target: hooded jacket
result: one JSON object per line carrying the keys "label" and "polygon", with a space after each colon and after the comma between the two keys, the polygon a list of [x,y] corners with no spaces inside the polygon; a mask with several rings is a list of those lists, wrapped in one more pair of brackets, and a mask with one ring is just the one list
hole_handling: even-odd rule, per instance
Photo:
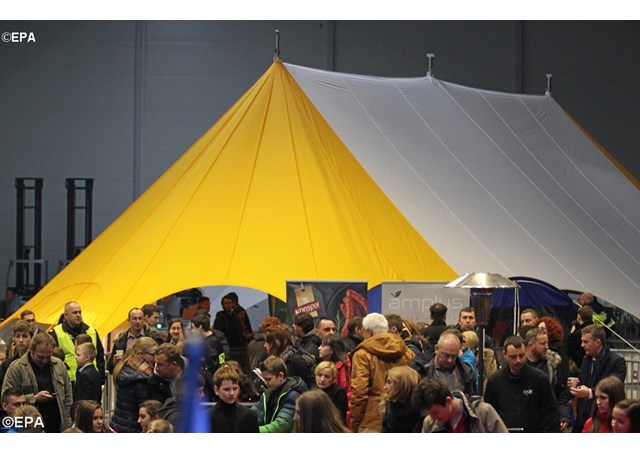
{"label": "hooded jacket", "polygon": [[[501,418],[492,406],[484,402],[480,397],[476,397],[471,400],[462,392],[453,392],[453,397],[462,400],[464,410],[466,415],[465,424],[465,432],[472,433],[508,433],[508,430]],[[450,426],[442,424],[427,416],[424,421],[422,429],[422,433],[432,433],[451,432]]]}
{"label": "hooded jacket", "polygon": [[396,366],[409,365],[415,356],[414,352],[409,349],[399,335],[391,333],[382,333],[370,337],[362,341],[354,351],[352,357],[351,408],[351,427],[354,432],[380,432],[382,428],[382,416],[379,410],[381,396],[385,382],[385,375],[388,370]]}
{"label": "hooded jacket", "polygon": [[283,385],[278,389],[271,391],[267,390],[262,394],[258,403],[252,408],[257,412],[259,428],[260,433],[278,433],[291,432],[293,427],[293,419],[295,412],[295,402],[299,395],[306,391],[307,387],[302,379],[298,377],[287,377]]}

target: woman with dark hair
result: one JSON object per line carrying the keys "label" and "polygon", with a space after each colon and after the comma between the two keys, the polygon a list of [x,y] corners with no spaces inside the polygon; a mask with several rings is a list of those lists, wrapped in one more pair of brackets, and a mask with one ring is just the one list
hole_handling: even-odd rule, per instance
{"label": "woman with dark hair", "polygon": [[351,388],[350,382],[351,380],[351,364],[347,354],[345,345],[341,336],[337,335],[331,335],[323,338],[321,344],[318,349],[320,360],[333,362],[336,366],[338,373],[336,377],[336,381],[340,386],[344,388],[350,398]]}
{"label": "woman with dark hair", "polygon": [[347,433],[351,431],[344,425],[337,409],[325,392],[321,390],[317,389],[308,391],[299,396],[296,402],[294,420],[294,432],[299,433]]}
{"label": "woman with dark hair", "polygon": [[611,425],[613,433],[640,433],[640,402],[632,399],[625,399],[618,402],[613,408]]}
{"label": "woman with dark hair", "polygon": [[149,382],[149,378],[153,373],[155,361],[155,353],[158,346],[154,340],[148,337],[141,337],[134,342],[133,346],[126,351],[122,360],[116,365],[113,375],[113,379],[116,390],[116,399],[114,412],[109,425],[110,429],[119,433],[139,433],[142,429],[138,423],[139,411],[139,406],[145,401],[152,399],[151,388]]}
{"label": "woman with dark hair", "polygon": [[294,346],[292,337],[288,330],[278,325],[269,327],[265,331],[265,349],[268,356],[274,356],[282,358],[287,367],[287,375],[292,377],[296,376],[301,378],[309,388],[315,388],[315,377],[314,372],[316,364],[315,357],[308,352],[298,347]]}
{"label": "woman with dark hair", "polygon": [[561,323],[555,318],[548,316],[543,316],[534,321],[534,325],[544,330],[547,334],[549,342],[549,349],[559,354],[562,360],[558,368],[559,373],[558,377],[561,382],[565,382],[569,376],[569,355],[568,350],[564,342],[564,330]]}
{"label": "woman with dark hair", "polygon": [[167,342],[176,346],[179,342],[184,340],[184,326],[181,318],[172,318],[169,322],[167,326],[167,330],[168,334]]}
{"label": "woman with dark hair", "polygon": [[591,416],[584,424],[583,433],[605,433],[612,432],[612,413],[615,405],[626,397],[623,382],[616,376],[608,376],[597,383],[595,388],[594,397],[595,402],[592,407]]}
{"label": "woman with dark hair", "polygon": [[141,432],[145,433],[149,431],[151,422],[155,420],[160,418],[159,413],[163,406],[162,402],[155,400],[147,400],[142,403],[139,407],[139,416],[137,420],[141,427]]}
{"label": "woman with dark hair", "polygon": [[94,400],[80,400],[76,408],[75,417],[75,426],[83,432],[86,433],[103,433],[108,432],[104,424],[102,406]]}

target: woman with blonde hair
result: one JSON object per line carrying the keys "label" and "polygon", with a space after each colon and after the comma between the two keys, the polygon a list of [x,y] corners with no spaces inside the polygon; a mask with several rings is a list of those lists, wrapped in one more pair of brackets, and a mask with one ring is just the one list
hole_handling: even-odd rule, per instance
{"label": "woman with blonde hair", "polygon": [[[460,359],[467,362],[470,366],[471,364],[469,361],[472,353],[474,357],[475,363],[472,367],[477,376],[478,359],[477,354],[478,354],[479,338],[477,334],[473,331],[463,331],[462,335],[464,342],[463,344],[469,352],[465,355],[464,351]],[[494,351],[490,348],[484,348],[484,376],[482,389],[486,388],[486,383],[489,376],[498,370],[498,366]],[[480,388],[478,384],[476,388]]]}
{"label": "woman with blonde hair", "polygon": [[594,402],[592,407],[591,416],[584,424],[583,433],[607,433],[612,432],[612,413],[615,405],[620,401],[626,398],[624,385],[618,377],[613,375],[602,379],[596,385],[594,395]]}
{"label": "woman with blonde hair", "polygon": [[337,409],[327,394],[320,389],[316,389],[305,392],[297,398],[295,406],[294,425],[294,432],[299,433],[346,433],[350,432],[343,422]]}
{"label": "woman with blonde hair", "polygon": [[[13,411],[12,417],[14,421],[21,420],[19,431],[21,433],[41,433],[46,432],[42,416],[36,407],[32,405],[25,404],[18,407]],[[3,424],[8,423],[3,420]],[[18,423],[13,422],[13,426]]]}
{"label": "woman with blonde hair", "polygon": [[111,430],[117,432],[138,433],[142,431],[138,423],[139,407],[143,402],[151,399],[151,389],[148,381],[153,372],[155,361],[155,353],[158,345],[154,340],[148,337],[141,337],[135,341],[132,347],[127,349],[123,358],[115,367],[113,375],[114,385],[117,391],[114,412],[109,425]]}
{"label": "woman with blonde hair", "polygon": [[346,390],[340,385],[336,381],[339,371],[336,365],[330,361],[322,361],[316,366],[315,373],[316,384],[318,388],[325,392],[329,397],[341,414],[343,421],[347,426],[350,418],[348,396]]}
{"label": "woman with blonde hair", "polygon": [[146,433],[174,433],[174,428],[172,424],[166,420],[162,419],[156,419],[151,422],[149,429]]}
{"label": "woman with blonde hair", "polygon": [[419,411],[413,408],[411,402],[412,391],[417,385],[420,379],[418,372],[408,366],[398,366],[388,370],[385,375],[385,384],[383,388],[384,392],[380,404],[380,409],[383,413],[382,428],[382,432],[407,433],[413,433],[420,432],[423,420]]}

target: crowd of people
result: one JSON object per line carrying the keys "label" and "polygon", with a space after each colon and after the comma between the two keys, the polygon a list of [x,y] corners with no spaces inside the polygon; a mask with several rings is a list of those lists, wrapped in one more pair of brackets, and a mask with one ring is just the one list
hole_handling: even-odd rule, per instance
{"label": "crowd of people", "polygon": [[[593,323],[594,309],[586,302],[578,311],[577,319],[567,336],[559,320],[528,309],[521,312],[521,328],[498,347],[485,335],[479,336],[473,308],[463,307],[455,325],[446,324],[447,307],[439,302],[431,306],[431,323],[415,323],[396,314],[371,313],[350,320],[344,336],[339,335],[335,320],[303,313],[296,315],[291,326],[272,315],[262,320],[255,332],[235,293],[229,293],[220,300],[221,309],[211,321],[209,298],[201,298],[188,326],[179,318],[168,321],[166,335],[158,333],[159,309],[153,304],[130,308],[128,318],[129,327],[116,337],[106,355],[97,330],[83,322],[81,305],[73,301],[66,303],[60,322],[47,333],[35,329],[35,313],[24,310],[13,326],[13,335],[0,351],[0,379],[3,431],[19,432],[148,433],[194,432],[231,433],[352,433],[369,432],[402,433],[434,432],[481,433],[640,432],[640,402],[626,398],[624,384],[627,371],[625,360],[607,347],[605,327]],[[103,409],[103,388],[109,378],[115,390],[115,407]],[[484,348],[479,348],[479,338],[485,338]]]}

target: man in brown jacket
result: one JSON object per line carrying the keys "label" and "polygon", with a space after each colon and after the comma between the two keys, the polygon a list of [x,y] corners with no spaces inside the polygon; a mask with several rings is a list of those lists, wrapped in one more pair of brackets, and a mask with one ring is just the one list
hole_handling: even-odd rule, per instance
{"label": "man in brown jacket", "polygon": [[363,318],[363,333],[364,339],[353,352],[352,359],[351,405],[351,427],[353,432],[380,432],[382,428],[382,416],[379,410],[381,396],[385,382],[385,375],[388,370],[396,366],[408,365],[413,359],[415,355],[405,344],[403,340],[398,334],[388,333],[388,323],[385,317],[378,313],[372,313]]}

